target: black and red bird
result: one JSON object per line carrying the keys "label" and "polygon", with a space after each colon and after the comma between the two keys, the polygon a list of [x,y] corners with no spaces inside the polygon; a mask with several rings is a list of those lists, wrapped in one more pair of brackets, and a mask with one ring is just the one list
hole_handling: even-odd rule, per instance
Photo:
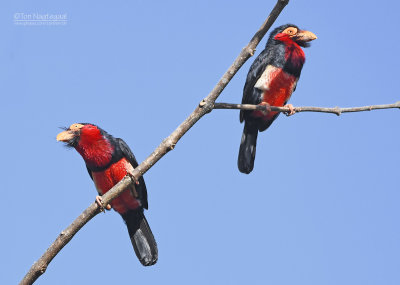
{"label": "black and red bird", "polygon": [[[116,184],[126,175],[132,173],[133,169],[138,166],[135,157],[126,143],[121,138],[115,138],[97,126],[92,124],[84,123],[76,123],[57,135],[57,141],[65,142],[67,146],[75,148],[85,161],[88,172],[94,183],[99,194],[102,195],[112,188]],[[157,262],[158,256],[158,251],[155,239],[147,221],[144,215],[144,209],[148,209],[147,191],[144,179],[140,177],[135,186],[129,188],[111,202],[111,207],[121,215],[127,226],[130,238],[136,254],[140,262],[145,266],[153,265]],[[101,206],[101,198],[98,196],[95,201]],[[107,209],[110,209],[109,204]]]}
{"label": "black and red bird", "polygon": [[[265,48],[255,60],[249,70],[243,92],[242,104],[248,104],[274,106],[282,106],[286,105],[292,94],[296,87],[305,59],[305,55],[301,47],[309,47],[309,42],[317,38],[312,32],[301,30],[295,25],[291,24],[287,24],[278,27],[271,32]],[[238,158],[238,167],[240,172],[248,174],[253,170],[256,151],[256,146],[258,133],[267,129],[278,116],[280,112],[246,111],[240,110],[240,122],[245,121]],[[293,105],[287,105],[291,109],[290,115],[294,113]]]}

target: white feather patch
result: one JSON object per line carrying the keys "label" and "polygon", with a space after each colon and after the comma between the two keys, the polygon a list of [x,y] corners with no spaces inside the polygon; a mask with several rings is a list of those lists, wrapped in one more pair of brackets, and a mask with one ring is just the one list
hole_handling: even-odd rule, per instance
{"label": "white feather patch", "polygon": [[254,87],[256,88],[264,91],[269,90],[271,81],[272,79],[272,75],[277,73],[279,69],[279,68],[276,67],[271,65],[268,65],[264,72],[263,72],[261,76],[256,83]]}

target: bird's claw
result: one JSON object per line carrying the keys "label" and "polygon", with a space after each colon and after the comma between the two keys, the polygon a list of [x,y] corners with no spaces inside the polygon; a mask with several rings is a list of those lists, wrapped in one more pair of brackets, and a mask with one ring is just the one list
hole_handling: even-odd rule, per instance
{"label": "bird's claw", "polygon": [[289,108],[289,111],[288,112],[284,112],[286,116],[290,116],[295,114],[296,112],[292,104],[288,104],[282,107],[284,107]]}
{"label": "bird's claw", "polygon": [[102,202],[102,197],[100,196],[96,196],[95,202],[98,206],[100,211],[105,213],[105,209],[108,210],[112,209],[111,208],[111,205],[109,204],[107,204],[105,208],[104,208],[102,204],[103,200]]}
{"label": "bird's claw", "polygon": [[133,174],[129,171],[127,171],[127,175],[133,180],[136,185],[139,185],[139,181],[137,180],[136,179]]}
{"label": "bird's claw", "polygon": [[261,112],[265,114],[263,115],[267,115],[270,111],[271,113],[271,107],[270,109],[271,105],[270,104],[266,102],[263,102],[259,104],[266,107],[266,110],[265,110]]}

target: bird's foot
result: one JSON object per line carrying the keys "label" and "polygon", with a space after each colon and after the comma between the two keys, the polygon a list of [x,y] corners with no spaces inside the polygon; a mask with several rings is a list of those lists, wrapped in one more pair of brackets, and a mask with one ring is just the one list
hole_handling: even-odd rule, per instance
{"label": "bird's foot", "polygon": [[266,110],[260,111],[265,115],[267,115],[270,111],[271,113],[271,107],[270,109],[271,105],[269,103],[265,102],[262,102],[258,105],[265,106],[266,108]]}
{"label": "bird's foot", "polygon": [[139,181],[137,180],[136,179],[134,176],[131,171],[127,170],[127,175],[134,181],[136,185],[139,185]]}
{"label": "bird's foot", "polygon": [[102,197],[100,196],[96,196],[96,197],[95,201],[99,208],[101,212],[105,212],[105,210],[106,208],[106,210],[110,210],[111,209],[111,205],[109,204],[107,204],[105,208],[104,210],[104,208],[102,204]]}
{"label": "bird's foot", "polygon": [[295,114],[296,112],[292,104],[287,104],[284,106],[283,107],[289,108],[289,111],[288,112],[284,112],[286,116],[290,116]]}
{"label": "bird's foot", "polygon": [[131,171],[127,170],[127,175],[134,181],[134,185],[132,185],[131,190],[132,191],[135,198],[139,197],[138,196],[138,193],[137,193],[135,185],[139,185],[139,181],[137,180],[136,179],[132,173]]}

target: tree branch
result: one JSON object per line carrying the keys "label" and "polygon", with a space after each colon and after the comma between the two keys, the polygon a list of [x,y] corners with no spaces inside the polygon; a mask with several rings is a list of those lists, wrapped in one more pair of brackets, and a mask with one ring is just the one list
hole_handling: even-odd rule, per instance
{"label": "tree branch", "polygon": [[[263,24],[253,37],[247,46],[243,48],[239,55],[206,98],[201,101],[199,105],[178,127],[170,136],[163,140],[161,144],[154,150],[152,154],[137,167],[133,170],[132,177],[126,176],[103,196],[103,206],[106,206],[126,188],[146,172],[169,151],[174,149],[175,145],[186,132],[202,117],[213,109],[215,101],[233,77],[242,66],[254,53],[256,47],[284,8],[289,2],[289,0],[278,0],[275,6]],[[20,283],[20,285],[33,284],[45,271],[48,265],[58,253],[89,220],[99,213],[99,209],[95,203],[92,203],[76,220],[63,231],[40,258],[33,265]]]}
{"label": "tree branch", "polygon": [[[369,111],[383,109],[387,109],[396,108],[400,109],[400,101],[390,104],[376,105],[357,107],[340,108],[338,107],[331,108],[321,107],[313,107],[309,106],[299,107],[294,107],[295,113],[304,112],[316,112],[331,113],[335,114],[339,116],[343,113],[356,112]],[[287,107],[281,107],[261,105],[242,104],[220,103],[215,103],[213,109],[231,109],[252,110],[265,111],[288,112],[291,110]]]}

